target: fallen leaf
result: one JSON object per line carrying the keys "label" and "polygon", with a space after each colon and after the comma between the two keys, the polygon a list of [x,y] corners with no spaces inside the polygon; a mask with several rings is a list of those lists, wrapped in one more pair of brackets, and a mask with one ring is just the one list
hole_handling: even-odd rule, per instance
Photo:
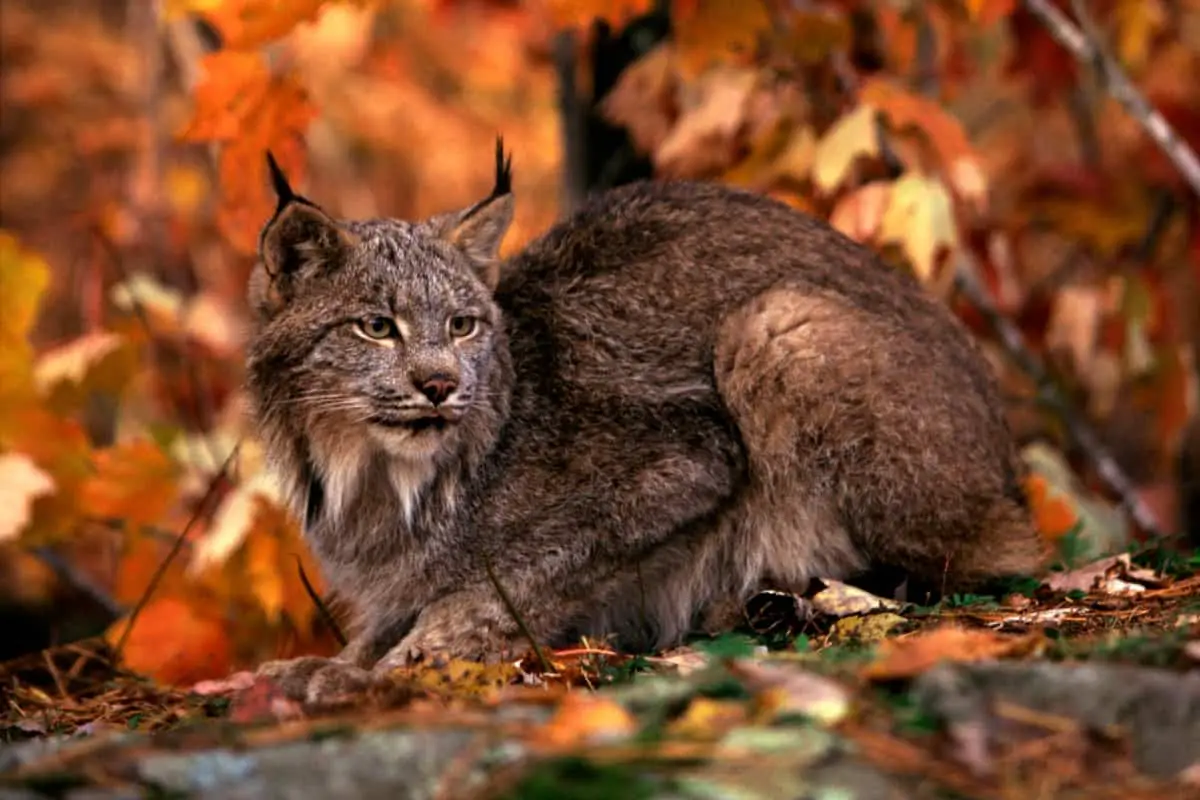
{"label": "fallen leaf", "polygon": [[563,697],[550,720],[531,736],[534,743],[554,748],[569,748],[586,744],[596,744],[622,740],[634,734],[637,728],[636,720],[628,710],[610,699],[580,691],[571,691]]}
{"label": "fallen leaf", "polygon": [[865,642],[877,642],[887,638],[893,629],[906,622],[905,618],[897,614],[886,612],[855,616],[847,616],[837,620],[831,628],[831,640],[837,643],[848,641]]}
{"label": "fallen leaf", "polygon": [[1166,585],[1164,578],[1151,570],[1134,567],[1129,553],[1122,553],[1095,561],[1073,570],[1050,573],[1042,583],[1050,589],[1057,592],[1079,591],[1118,595],[1141,593],[1149,587],[1156,588]]}
{"label": "fallen leaf", "polygon": [[862,669],[863,677],[874,680],[892,680],[910,678],[924,672],[943,661],[976,662],[1029,653],[1041,643],[1041,633],[1025,636],[1016,636],[950,626],[945,626],[903,637],[888,639],[880,643],[875,660]]}
{"label": "fallen leaf", "polygon": [[764,663],[747,659],[735,659],[728,664],[730,673],[740,679],[749,691],[756,696],[755,703],[759,713],[770,719],[793,714],[803,715],[825,725],[833,725],[844,719],[849,712],[851,703],[849,692],[843,685],[829,678],[789,665]]}
{"label": "fallen leaf", "polygon": [[873,158],[879,155],[879,134],[876,121],[876,111],[871,105],[861,104],[837,120],[821,138],[817,145],[814,159],[813,178],[815,186],[823,193],[832,193],[846,181],[855,162],[861,158]]}
{"label": "fallen leaf", "polygon": [[820,578],[825,587],[812,596],[811,603],[815,609],[825,614],[838,617],[863,614],[886,609],[896,610],[903,606],[897,601],[879,597],[864,590],[836,580]]}
{"label": "fallen leaf", "polygon": [[689,739],[705,741],[715,741],[739,725],[743,724],[748,719],[748,709],[743,702],[696,697],[691,700],[684,712],[667,726],[667,732],[671,735]]}
{"label": "fallen leaf", "polygon": [[33,502],[39,497],[51,494],[56,490],[56,484],[52,477],[41,469],[27,456],[20,453],[2,453],[0,457],[0,542],[15,539],[31,522]]}

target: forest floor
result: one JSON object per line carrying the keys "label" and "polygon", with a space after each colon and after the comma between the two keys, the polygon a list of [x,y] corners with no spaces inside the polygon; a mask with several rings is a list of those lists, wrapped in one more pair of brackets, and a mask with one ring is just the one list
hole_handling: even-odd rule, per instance
{"label": "forest floor", "polygon": [[304,708],[246,674],[185,689],[160,687],[115,667],[105,646],[87,641],[0,664],[0,798],[250,797],[611,798],[1123,798],[1200,797],[1200,582],[1194,559],[1131,559],[1125,555],[1017,586],[1007,596],[954,595],[931,607],[896,604],[840,584],[821,585],[807,597],[808,614],[791,595],[762,594],[748,606],[746,629],[653,657],[621,656],[596,643],[573,650],[531,653],[516,663],[488,666],[462,662],[425,665],[330,708]]}

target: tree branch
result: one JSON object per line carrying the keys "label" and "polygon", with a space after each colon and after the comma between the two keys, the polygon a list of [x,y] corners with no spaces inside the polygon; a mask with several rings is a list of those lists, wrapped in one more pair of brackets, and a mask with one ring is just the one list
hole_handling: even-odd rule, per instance
{"label": "tree branch", "polygon": [[[1144,130],[1178,169],[1196,195],[1200,197],[1200,158],[1178,134],[1158,110],[1150,104],[1112,56],[1106,52],[1094,34],[1088,35],[1048,0],[1024,0],[1024,5],[1045,27],[1049,33],[1081,62],[1092,66],[1096,69],[1105,88],[1140,124]],[[1088,28],[1089,18],[1081,0],[1073,0],[1072,5],[1084,28]]]}

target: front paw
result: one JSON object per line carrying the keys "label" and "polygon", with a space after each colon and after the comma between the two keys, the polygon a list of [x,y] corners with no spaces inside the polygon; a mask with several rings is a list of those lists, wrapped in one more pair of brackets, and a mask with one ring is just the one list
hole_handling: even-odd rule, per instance
{"label": "front paw", "polygon": [[372,684],[372,672],[340,658],[329,658],[313,656],[305,656],[297,658],[264,662],[256,671],[256,676],[270,680],[287,699],[298,701],[309,706],[329,706],[363,692]]}
{"label": "front paw", "polygon": [[455,615],[439,614],[422,615],[414,629],[382,658],[374,668],[376,674],[385,675],[396,669],[411,666],[418,663],[437,664],[453,659],[493,663],[514,659],[528,648],[528,643],[521,637],[515,636],[492,618],[478,614],[464,613]]}
{"label": "front paw", "polygon": [[318,656],[303,656],[298,658],[274,660],[262,663],[255,672],[256,677],[267,679],[277,686],[284,696],[291,700],[304,701],[307,695],[309,683],[315,673],[332,663],[332,659]]}

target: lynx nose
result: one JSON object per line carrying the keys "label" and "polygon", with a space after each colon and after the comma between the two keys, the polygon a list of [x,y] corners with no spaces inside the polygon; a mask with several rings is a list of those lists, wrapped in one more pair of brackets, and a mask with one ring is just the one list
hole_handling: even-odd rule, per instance
{"label": "lynx nose", "polygon": [[449,375],[439,373],[433,375],[426,379],[415,381],[418,389],[424,395],[435,405],[442,403],[457,389],[457,382]]}

